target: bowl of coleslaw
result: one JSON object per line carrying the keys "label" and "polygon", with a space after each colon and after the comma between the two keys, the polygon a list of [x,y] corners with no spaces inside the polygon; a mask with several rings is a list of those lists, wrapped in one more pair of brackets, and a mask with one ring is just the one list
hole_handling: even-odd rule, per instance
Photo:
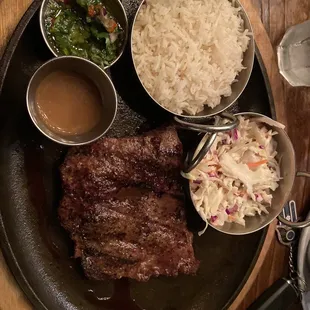
{"label": "bowl of coleslaw", "polygon": [[[242,235],[256,232],[271,223],[280,213],[289,196],[292,189],[296,172],[294,149],[283,125],[261,114],[249,112],[237,114],[240,123],[238,127],[232,131],[219,133],[209,151],[197,167],[185,175],[189,182],[190,195],[195,208],[201,217],[206,223],[206,227],[209,225],[221,232],[234,235]],[[209,134],[206,134],[198,146],[194,155],[198,154]]]}

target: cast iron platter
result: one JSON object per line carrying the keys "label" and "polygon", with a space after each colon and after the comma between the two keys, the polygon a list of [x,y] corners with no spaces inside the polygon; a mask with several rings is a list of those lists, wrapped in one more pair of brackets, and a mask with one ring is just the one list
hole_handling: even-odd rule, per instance
{"label": "cast iron platter", "polygon": [[[1,246],[7,262],[17,281],[36,309],[60,310],[87,309],[136,310],[140,309],[153,310],[216,310],[228,308],[236,297],[247,280],[255,264],[266,236],[267,228],[253,234],[244,236],[229,236],[209,228],[201,238],[196,235],[203,225],[190,203],[187,204],[189,228],[194,231],[194,245],[196,257],[202,262],[197,276],[179,276],[175,278],[162,277],[143,283],[129,280],[98,282],[90,281],[85,278],[79,264],[72,259],[73,247],[68,235],[61,227],[57,218],[57,209],[61,193],[61,188],[58,170],[66,152],[67,148],[54,143],[39,133],[32,123],[27,113],[25,97],[28,82],[35,70],[44,62],[53,57],[47,48],[40,33],[38,14],[40,1],[34,1],[18,25],[0,63],[0,230]],[[163,111],[151,101],[139,83],[133,69],[128,47],[122,58],[109,72],[117,90],[119,99],[119,108],[116,120],[108,135],[117,137],[136,134],[171,120],[169,113]],[[269,84],[261,58],[257,52],[251,79],[245,91],[232,111],[255,111],[270,116],[274,116],[273,104]],[[131,24],[140,0],[123,0]],[[180,132],[185,148],[194,137],[190,133]]]}

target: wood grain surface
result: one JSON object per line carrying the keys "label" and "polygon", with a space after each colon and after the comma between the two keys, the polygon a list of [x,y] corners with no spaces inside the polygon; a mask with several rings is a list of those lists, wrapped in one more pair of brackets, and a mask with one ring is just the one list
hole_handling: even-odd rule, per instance
{"label": "wood grain surface", "polygon": [[[12,275],[8,269],[5,262],[0,250],[0,310],[28,310],[33,309],[29,302],[23,293],[17,285]],[[4,48],[16,26],[26,10],[32,2],[31,0],[0,0],[0,56],[2,55]]]}
{"label": "wood grain surface", "polygon": [[[274,50],[288,27],[310,18],[310,0],[241,0],[248,13],[253,25],[256,41],[263,58],[272,86],[273,93],[276,104],[276,112],[279,120],[287,125],[287,131],[293,142],[296,151],[297,169],[310,171],[310,88],[292,88],[279,75]],[[251,275],[250,279],[231,309],[246,309],[249,304],[277,279],[287,274],[287,249],[277,242],[274,236],[274,230],[275,222],[269,230],[266,243],[261,253],[255,272]],[[15,280],[6,267],[3,257],[0,252],[0,310],[33,309],[16,284]],[[32,1],[28,0],[0,0],[0,55],[19,20]],[[299,210],[304,216],[310,205],[310,182],[303,179],[297,179],[291,197],[296,200]]]}

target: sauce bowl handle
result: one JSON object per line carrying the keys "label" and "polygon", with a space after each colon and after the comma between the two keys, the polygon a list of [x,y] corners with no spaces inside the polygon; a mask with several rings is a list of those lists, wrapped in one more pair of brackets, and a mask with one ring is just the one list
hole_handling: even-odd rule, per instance
{"label": "sauce bowl handle", "polygon": [[203,159],[208,152],[210,148],[214,142],[216,138],[217,134],[215,133],[211,134],[210,134],[203,146],[197,155],[190,159],[189,153],[188,153],[184,163],[183,171],[184,173],[188,173],[194,169]]}
{"label": "sauce bowl handle", "polygon": [[[293,222],[286,219],[283,216],[279,215],[278,218],[279,221],[285,225],[292,228],[299,229],[305,228],[310,226],[310,220],[303,221],[301,222]],[[310,173],[308,172],[297,172],[296,175],[298,177],[305,177],[310,178]]]}
{"label": "sauce bowl handle", "polygon": [[230,113],[224,112],[222,112],[219,116],[222,118],[227,119],[230,121],[229,123],[220,125],[214,124],[216,125],[200,124],[187,121],[186,121],[178,117],[174,117],[175,122],[181,127],[184,129],[200,132],[209,133],[223,132],[232,130],[238,126],[239,122],[238,118],[234,115]]}

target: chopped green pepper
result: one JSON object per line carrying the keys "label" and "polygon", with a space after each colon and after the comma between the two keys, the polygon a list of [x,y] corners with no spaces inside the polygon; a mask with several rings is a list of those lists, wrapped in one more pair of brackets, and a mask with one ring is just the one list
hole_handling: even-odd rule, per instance
{"label": "chopped green pepper", "polygon": [[121,29],[118,25],[113,34],[108,31],[105,25],[94,21],[92,17],[87,14],[77,6],[80,5],[83,9],[92,5],[97,5],[97,9],[102,11],[104,7],[100,0],[80,0],[72,1],[50,0],[47,7],[45,23],[49,39],[53,42],[59,53],[63,55],[72,55],[86,58],[94,62],[103,68],[107,66],[115,60],[118,54],[123,38]]}

